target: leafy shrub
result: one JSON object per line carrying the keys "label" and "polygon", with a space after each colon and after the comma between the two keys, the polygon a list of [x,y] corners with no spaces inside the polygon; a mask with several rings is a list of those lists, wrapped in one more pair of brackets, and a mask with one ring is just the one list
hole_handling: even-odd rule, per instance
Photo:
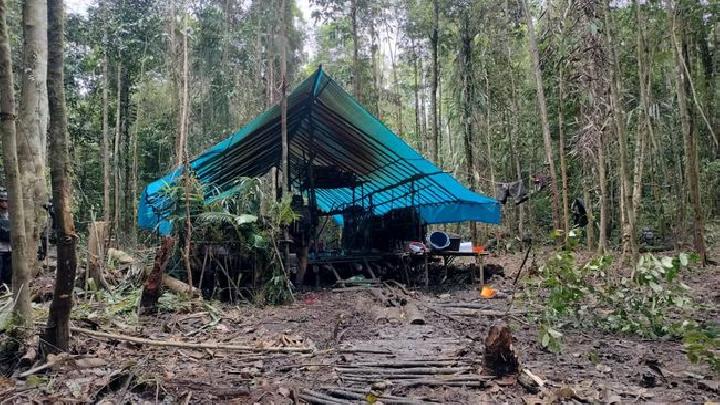
{"label": "leafy shrub", "polygon": [[[693,258],[683,253],[674,258],[666,256],[658,257],[648,254],[642,256],[630,277],[617,277],[607,271],[612,261],[612,256],[599,256],[584,265],[577,265],[574,251],[577,245],[576,234],[571,232],[560,250],[553,253],[539,270],[539,277],[530,282],[525,298],[539,297],[543,310],[541,315],[538,342],[542,347],[558,353],[562,346],[561,328],[568,323],[578,327],[598,327],[610,331],[627,333],[645,337],[675,336],[680,338],[686,331],[687,322],[681,321],[693,305],[688,293],[688,287],[679,281],[677,276]],[[715,341],[704,335],[694,334],[689,339],[696,345],[712,346]],[[697,350],[697,358],[707,359],[714,349]]]}
{"label": "leafy shrub", "polygon": [[688,359],[694,363],[698,363],[703,362],[709,364],[715,372],[720,373],[720,325],[713,325],[703,328],[692,325],[687,330],[683,338],[683,341]]}
{"label": "leafy shrub", "polygon": [[613,310],[605,317],[599,317],[598,321],[600,325],[610,330],[632,333],[644,337],[657,337],[675,333],[676,329],[668,319],[672,312],[683,312],[692,306],[691,298],[687,295],[688,287],[677,280],[677,275],[681,269],[688,265],[688,256],[683,253],[675,258],[664,256],[659,258],[650,254],[641,256],[631,278],[622,277],[618,285],[606,283],[599,291],[598,297],[606,306]]}

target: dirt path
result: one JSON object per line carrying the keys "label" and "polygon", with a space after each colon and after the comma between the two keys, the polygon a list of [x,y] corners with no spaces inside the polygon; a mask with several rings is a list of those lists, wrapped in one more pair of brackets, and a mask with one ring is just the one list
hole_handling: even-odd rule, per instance
{"label": "dirt path", "polygon": [[[502,318],[513,328],[514,344],[522,365],[546,382],[544,397],[555,395],[572,401],[635,402],[702,402],[719,398],[718,384],[705,366],[689,365],[680,342],[643,340],[593,331],[566,331],[562,355],[539,349],[536,329],[522,313],[504,317],[509,298],[482,299],[476,290],[467,288],[452,293],[436,294],[412,292],[408,296],[394,288],[393,293],[409,302],[411,306],[387,306],[368,290],[323,291],[301,295],[295,305],[262,308],[221,306],[195,308],[195,313],[144,317],[135,325],[126,318],[117,317],[108,324],[97,325],[91,319],[75,322],[78,326],[155,339],[251,345],[257,347],[313,347],[313,353],[241,353],[219,350],[155,347],[78,335],[71,360],[27,378],[0,379],[0,400],[9,402],[48,401],[84,402],[245,403],[293,403],[293,397],[306,402],[329,403],[368,402],[376,399],[384,403],[478,403],[489,401],[516,403],[537,401],[538,396],[517,383],[515,377],[496,378],[483,368],[484,339],[490,326]],[[695,285],[698,299],[718,303],[717,267],[693,274],[688,283]],[[494,280],[501,293],[510,294],[511,278]],[[424,323],[410,324],[409,315],[423,319]],[[518,257],[509,257],[506,264],[511,269]],[[76,361],[83,358],[100,359],[89,364]],[[415,306],[418,311],[410,313],[406,308]]]}

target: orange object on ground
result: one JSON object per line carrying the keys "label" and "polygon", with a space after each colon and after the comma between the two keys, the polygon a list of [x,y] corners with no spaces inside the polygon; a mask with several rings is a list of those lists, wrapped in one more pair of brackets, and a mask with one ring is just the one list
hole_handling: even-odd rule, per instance
{"label": "orange object on ground", "polygon": [[483,245],[478,245],[473,247],[473,252],[476,253],[484,253],[485,251],[485,249]]}
{"label": "orange object on ground", "polygon": [[483,286],[480,293],[480,296],[487,299],[495,297],[498,291],[489,286]]}

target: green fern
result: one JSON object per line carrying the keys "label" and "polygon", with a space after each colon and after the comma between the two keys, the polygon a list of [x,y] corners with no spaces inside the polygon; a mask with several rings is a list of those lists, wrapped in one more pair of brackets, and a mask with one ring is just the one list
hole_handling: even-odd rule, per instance
{"label": "green fern", "polygon": [[196,216],[196,223],[203,225],[227,225],[238,226],[256,222],[258,218],[257,216],[249,214],[240,214],[238,215],[227,212],[216,211],[218,212],[202,212]]}

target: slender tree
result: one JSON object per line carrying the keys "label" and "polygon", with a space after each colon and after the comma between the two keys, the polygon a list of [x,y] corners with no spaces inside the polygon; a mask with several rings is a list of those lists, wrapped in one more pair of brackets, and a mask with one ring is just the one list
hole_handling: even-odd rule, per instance
{"label": "slender tree", "polygon": [[528,5],[527,0],[520,0],[522,5],[528,32],[527,36],[532,63],[532,68],[535,80],[537,100],[540,111],[546,162],[548,166],[552,200],[552,208],[553,226],[560,229],[559,216],[559,192],[557,182],[557,176],[554,163],[552,142],[547,104],[544,91],[540,61],[540,58],[534,26]]}
{"label": "slender tree", "polygon": [[622,85],[620,73],[620,67],[613,37],[613,27],[609,3],[604,1],[604,12],[606,44],[610,61],[610,97],[612,114],[614,121],[614,131],[617,136],[619,155],[618,153],[621,203],[623,254],[630,253],[634,261],[638,254],[638,249],[635,236],[635,219],[632,207],[632,188],[628,170],[628,155],[625,125],[625,116],[622,103]]}
{"label": "slender tree", "polygon": [[353,47],[352,66],[352,80],[353,94],[357,99],[362,100],[361,93],[361,76],[359,58],[358,54],[359,52],[358,25],[358,0],[350,0],[350,7],[351,27]]}
{"label": "slender tree", "polygon": [[71,207],[72,201],[72,192],[69,171],[67,123],[64,82],[64,13],[63,0],[48,0],[48,76],[49,126],[49,157],[52,180],[55,217],[57,224],[57,259],[56,278],[53,297],[49,312],[45,335],[46,351],[67,350],[69,343],[69,319],[73,301],[73,291],[77,267],[76,246],[77,239]]}
{"label": "slender tree", "polygon": [[[47,75],[47,9],[46,0],[26,0],[23,4],[23,47],[22,76],[19,111],[17,125],[18,155],[24,202],[26,245],[26,259],[32,273],[39,269],[37,261],[37,246],[46,223],[47,216],[43,206],[48,200],[47,188],[45,178],[46,146],[48,115],[46,79]],[[21,284],[27,288],[27,283]]]}
{"label": "slender tree", "polygon": [[116,81],[117,87],[117,101],[116,112],[115,135],[113,159],[114,163],[114,232],[117,245],[120,241],[120,228],[121,206],[121,198],[120,200],[121,188],[120,151],[120,147],[122,130],[121,126],[122,122],[121,112],[123,82],[123,67],[120,55],[118,52],[117,73],[117,77]]}
{"label": "slender tree", "polygon": [[432,29],[430,38],[431,42],[432,74],[430,94],[430,106],[431,112],[430,116],[432,133],[430,143],[430,155],[433,162],[439,165],[439,137],[438,98],[438,79],[439,81],[438,53],[439,7],[438,0],[433,0],[432,7]]}
{"label": "slender tree", "polygon": [[693,246],[704,264],[706,259],[706,250],[704,240],[704,223],[702,205],[700,198],[699,171],[697,144],[697,137],[687,96],[691,91],[687,66],[684,61],[687,50],[685,38],[685,16],[678,11],[679,7],[672,4],[674,0],[668,0],[668,12],[671,36],[675,60],[676,91],[684,143],[685,157],[685,176],[688,187],[690,203],[693,209]]}
{"label": "slender tree", "polygon": [[17,146],[16,117],[12,63],[12,59],[6,19],[7,13],[7,6],[4,0],[0,0],[0,139],[2,143],[3,167],[5,174],[8,196],[11,229],[12,259],[14,305],[13,310],[15,317],[19,320],[21,325],[32,326],[32,310],[28,285],[30,277],[30,273],[26,256],[26,243],[25,222],[23,206],[23,189],[20,179]]}
{"label": "slender tree", "polygon": [[637,43],[636,52],[638,64],[638,70],[640,101],[640,118],[639,127],[635,139],[634,154],[633,177],[632,206],[632,217],[636,219],[636,228],[639,214],[642,196],[643,168],[646,141],[647,137],[654,138],[653,133],[653,125],[650,113],[649,104],[650,92],[649,92],[651,76],[646,60],[646,51],[644,24],[638,0],[634,0],[634,4],[636,23],[636,39]]}
{"label": "slender tree", "polygon": [[183,176],[185,196],[185,239],[183,245],[183,251],[182,255],[187,274],[189,295],[192,295],[192,287],[193,283],[192,270],[190,258],[192,237],[192,227],[190,206],[191,190],[191,171],[189,159],[189,152],[188,148],[190,95],[189,94],[190,69],[188,39],[189,33],[188,21],[189,17],[183,13],[182,52],[183,52],[182,75],[181,114],[179,139],[181,140],[178,159],[182,164],[184,169]]}
{"label": "slender tree", "polygon": [[111,204],[110,163],[109,116],[109,84],[108,59],[107,50],[103,51],[103,96],[102,101],[103,105],[102,110],[102,142],[101,157],[103,169],[103,219],[108,225],[110,222]]}

